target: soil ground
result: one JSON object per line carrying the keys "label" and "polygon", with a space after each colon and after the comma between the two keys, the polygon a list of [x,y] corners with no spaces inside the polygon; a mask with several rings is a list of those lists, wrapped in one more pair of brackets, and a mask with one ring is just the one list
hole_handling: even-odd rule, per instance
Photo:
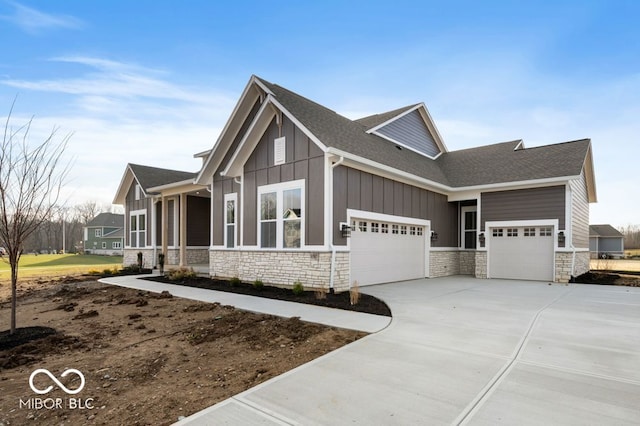
{"label": "soil ground", "polygon": [[[174,297],[105,285],[92,281],[79,282],[69,279],[55,282],[44,281],[21,284],[18,305],[18,327],[42,326],[30,332],[56,333],[12,348],[6,342],[6,335],[0,334],[0,425],[43,424],[162,425],[174,423],[182,416],[187,416],[362,337],[364,333],[305,323],[296,318],[288,319],[241,311],[229,306],[200,303]],[[56,387],[46,395],[36,395],[29,384],[30,375],[38,368],[47,369],[71,391],[80,387],[80,377],[72,373],[61,379],[61,373],[68,369],[78,369],[86,379],[83,390],[73,396]],[[8,285],[0,286],[0,325],[9,325],[10,311]],[[34,388],[41,390],[56,383],[41,372],[33,378]],[[36,398],[46,405],[38,409]]]}

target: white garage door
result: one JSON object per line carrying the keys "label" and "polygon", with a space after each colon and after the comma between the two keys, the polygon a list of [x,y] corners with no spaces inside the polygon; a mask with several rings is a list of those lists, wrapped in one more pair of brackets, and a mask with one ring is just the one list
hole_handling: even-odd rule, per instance
{"label": "white garage door", "polygon": [[407,224],[355,219],[352,223],[355,229],[351,233],[351,248],[350,257],[351,271],[350,282],[358,281],[359,286],[413,279],[425,277],[425,236],[427,232],[427,227]]}
{"label": "white garage door", "polygon": [[488,273],[490,278],[521,279],[530,280],[553,281],[554,251],[553,227],[495,227],[489,229],[489,269]]}

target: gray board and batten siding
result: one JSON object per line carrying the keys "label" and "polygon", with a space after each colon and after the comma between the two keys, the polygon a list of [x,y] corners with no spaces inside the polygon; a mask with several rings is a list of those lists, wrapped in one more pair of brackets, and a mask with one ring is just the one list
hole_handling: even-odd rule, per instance
{"label": "gray board and batten siding", "polygon": [[[145,219],[146,223],[146,230],[152,229],[150,226],[151,222],[151,218],[150,211],[151,213],[152,199],[142,196],[137,201],[135,198],[135,189],[137,184],[135,180],[134,180],[127,193],[125,203],[126,201],[125,210],[126,212],[146,210],[146,215]],[[130,245],[131,216],[129,215],[125,217],[125,246],[129,247]],[[151,243],[151,232],[146,232],[146,244],[148,247]]]}
{"label": "gray board and batten siding", "polygon": [[[257,246],[257,191],[260,186],[299,180],[305,180],[305,203],[303,212],[305,223],[305,245],[324,245],[324,152],[283,114],[281,130],[279,129],[274,117],[244,166],[244,199],[239,201],[244,205],[238,207],[243,209],[243,246]],[[214,205],[216,209],[214,213],[214,245],[223,245],[224,208],[223,203],[224,194],[236,192],[240,198],[240,187],[230,178],[219,177],[219,170],[214,178]],[[285,136],[286,151],[285,164],[274,165],[274,139]],[[223,163],[220,170],[227,164]]]}
{"label": "gray board and batten siding", "polygon": [[376,130],[376,132],[415,150],[431,157],[435,157],[441,152],[428,129],[418,110],[415,110],[403,116]]}
{"label": "gray board and batten siding", "polygon": [[404,217],[431,220],[431,229],[438,233],[438,239],[432,242],[432,246],[441,247],[454,247],[458,246],[457,215],[458,204],[447,202],[447,196],[399,182],[345,166],[339,166],[334,169],[333,182],[334,199],[333,210],[334,219],[333,232],[333,244],[338,245],[346,245],[346,238],[342,237],[338,224],[346,221],[346,209],[353,209]]}
{"label": "gray board and batten siding", "polygon": [[547,187],[493,192],[485,192],[481,194],[481,228],[485,231],[485,222],[490,221],[508,221],[525,220],[558,219],[560,229],[565,229],[565,215],[566,191],[564,185]]}

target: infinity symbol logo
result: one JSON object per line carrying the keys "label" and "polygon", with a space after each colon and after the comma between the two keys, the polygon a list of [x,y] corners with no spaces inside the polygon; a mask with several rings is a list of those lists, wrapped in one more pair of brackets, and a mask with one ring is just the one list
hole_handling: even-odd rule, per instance
{"label": "infinity symbol logo", "polygon": [[73,373],[79,376],[81,381],[80,385],[76,390],[71,390],[65,387],[51,372],[46,369],[37,369],[31,373],[29,380],[29,384],[32,390],[36,393],[41,395],[49,393],[53,388],[53,384],[43,390],[38,389],[33,383],[35,376],[41,373],[46,375],[61,389],[68,394],[77,394],[84,388],[85,384],[85,379],[83,374],[79,370],[75,369],[68,369],[64,371],[61,375],[63,378]]}

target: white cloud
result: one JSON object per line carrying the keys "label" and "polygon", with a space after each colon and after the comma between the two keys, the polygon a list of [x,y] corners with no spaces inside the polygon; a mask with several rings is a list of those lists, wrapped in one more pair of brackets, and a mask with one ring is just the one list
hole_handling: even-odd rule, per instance
{"label": "white cloud", "polygon": [[59,28],[72,29],[81,29],[85,24],[80,20],[72,16],[56,14],[49,14],[30,7],[25,6],[15,2],[7,1],[6,3],[13,7],[13,13],[9,15],[0,15],[0,19],[14,23],[24,31],[30,34],[38,34],[46,30]]}

